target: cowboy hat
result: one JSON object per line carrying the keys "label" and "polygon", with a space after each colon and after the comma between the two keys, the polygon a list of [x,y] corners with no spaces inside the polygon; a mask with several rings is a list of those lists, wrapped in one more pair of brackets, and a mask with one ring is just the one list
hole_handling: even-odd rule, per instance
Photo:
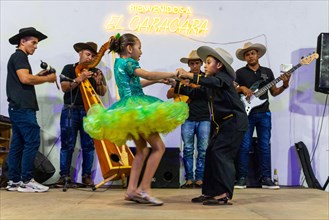
{"label": "cowboy hat", "polygon": [[27,28],[22,28],[20,29],[18,34],[15,35],[9,39],[10,44],[17,45],[19,44],[21,38],[28,36],[33,36],[37,38],[38,38],[39,42],[47,38],[47,36],[38,31],[33,27],[25,27]]}
{"label": "cowboy hat", "polygon": [[93,42],[89,42],[83,43],[79,42],[81,43],[77,43],[73,45],[73,46],[75,50],[75,51],[79,53],[82,50],[89,50],[95,54],[97,54],[97,44]]}
{"label": "cowboy hat", "polygon": [[213,49],[213,48],[206,46],[202,46],[197,49],[197,53],[203,62],[206,62],[207,57],[210,56],[211,56],[219,60],[225,67],[227,71],[231,76],[233,79],[234,81],[236,77],[236,74],[231,65],[233,62],[233,57],[226,51],[224,49],[218,48]]}
{"label": "cowboy hat", "polygon": [[250,42],[248,42],[243,45],[243,48],[239,49],[236,51],[236,55],[239,60],[245,61],[244,56],[244,55],[246,52],[251,50],[254,49],[258,51],[260,57],[261,57],[265,54],[266,50],[266,47],[264,45],[256,43],[257,44],[253,44]]}
{"label": "cowboy hat", "polygon": [[201,59],[197,54],[196,50],[192,50],[189,54],[187,58],[185,57],[181,58],[180,61],[180,62],[185,63],[187,63],[191,60],[201,60]]}

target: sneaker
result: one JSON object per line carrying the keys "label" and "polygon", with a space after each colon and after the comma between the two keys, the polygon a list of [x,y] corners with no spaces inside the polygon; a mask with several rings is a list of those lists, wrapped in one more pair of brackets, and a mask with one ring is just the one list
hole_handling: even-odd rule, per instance
{"label": "sneaker", "polygon": [[277,189],[281,188],[279,186],[274,184],[274,182],[270,179],[272,178],[266,177],[264,178],[262,178],[261,181],[262,188],[269,189]]}
{"label": "sneaker", "polygon": [[247,188],[246,183],[246,178],[245,177],[241,177],[241,179],[240,177],[234,186],[235,189],[243,189]]}
{"label": "sneaker", "polygon": [[10,180],[9,180],[7,184],[6,189],[8,191],[17,191],[18,187],[23,183],[21,181],[15,182],[14,182]]}
{"label": "sneaker", "polygon": [[17,191],[22,192],[45,192],[49,190],[49,187],[43,185],[37,182],[33,179],[32,178],[29,182],[25,183],[24,183],[20,186],[18,187]]}

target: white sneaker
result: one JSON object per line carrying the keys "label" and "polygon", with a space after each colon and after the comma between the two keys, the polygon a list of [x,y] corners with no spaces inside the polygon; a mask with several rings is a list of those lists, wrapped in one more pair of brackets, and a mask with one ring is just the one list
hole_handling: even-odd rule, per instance
{"label": "white sneaker", "polygon": [[17,191],[20,185],[21,187],[22,183],[21,181],[17,182],[13,182],[12,180],[9,180],[7,184],[6,189],[8,191]]}
{"label": "white sneaker", "polygon": [[45,192],[49,190],[49,187],[43,185],[37,182],[33,179],[31,179],[28,183],[24,183],[20,186],[18,187],[17,191],[22,192]]}

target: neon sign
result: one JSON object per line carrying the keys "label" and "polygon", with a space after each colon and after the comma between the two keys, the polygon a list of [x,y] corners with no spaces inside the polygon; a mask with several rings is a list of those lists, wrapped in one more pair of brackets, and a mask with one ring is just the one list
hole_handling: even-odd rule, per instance
{"label": "neon sign", "polygon": [[197,18],[193,18],[192,11],[190,7],[179,6],[161,5],[152,5],[130,4],[129,7],[129,12],[134,15],[130,18],[126,23],[124,15],[112,15],[106,25],[106,30],[112,31],[129,29],[128,30],[146,33],[177,33],[185,35],[206,35],[209,29],[208,26],[209,23],[207,19]]}

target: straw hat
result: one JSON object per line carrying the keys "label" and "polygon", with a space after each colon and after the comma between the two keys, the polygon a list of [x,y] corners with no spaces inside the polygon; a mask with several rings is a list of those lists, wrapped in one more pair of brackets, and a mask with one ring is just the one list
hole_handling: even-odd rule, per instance
{"label": "straw hat", "polygon": [[188,57],[184,57],[179,60],[183,63],[187,63],[191,60],[201,60],[201,58],[197,55],[197,51],[196,50],[192,50],[189,54]]}
{"label": "straw hat", "polygon": [[236,51],[236,55],[239,60],[245,61],[244,56],[244,55],[246,52],[251,50],[254,49],[258,51],[260,57],[261,57],[265,54],[266,50],[266,47],[264,45],[256,43],[257,44],[253,44],[250,42],[248,42],[243,45],[243,48],[241,48]]}
{"label": "straw hat", "polygon": [[75,51],[79,53],[82,50],[89,50],[95,54],[97,54],[97,47],[98,47],[96,43],[92,42],[88,42],[84,43],[80,42],[81,43],[77,43],[73,45],[73,46],[75,50]]}
{"label": "straw hat", "polygon": [[25,27],[27,28],[22,28],[20,29],[18,34],[15,35],[9,39],[10,44],[14,45],[18,45],[20,41],[21,38],[28,36],[32,36],[38,38],[38,40],[39,42],[47,38],[47,36],[42,33],[38,31],[33,27]]}
{"label": "straw hat", "polygon": [[236,74],[234,70],[231,65],[233,62],[233,58],[228,52],[221,48],[216,48],[214,49],[210,47],[206,46],[202,46],[197,49],[197,53],[202,60],[204,62],[205,62],[208,56],[212,56],[219,60],[226,68],[227,72],[230,74],[233,79],[234,81],[236,77]]}

